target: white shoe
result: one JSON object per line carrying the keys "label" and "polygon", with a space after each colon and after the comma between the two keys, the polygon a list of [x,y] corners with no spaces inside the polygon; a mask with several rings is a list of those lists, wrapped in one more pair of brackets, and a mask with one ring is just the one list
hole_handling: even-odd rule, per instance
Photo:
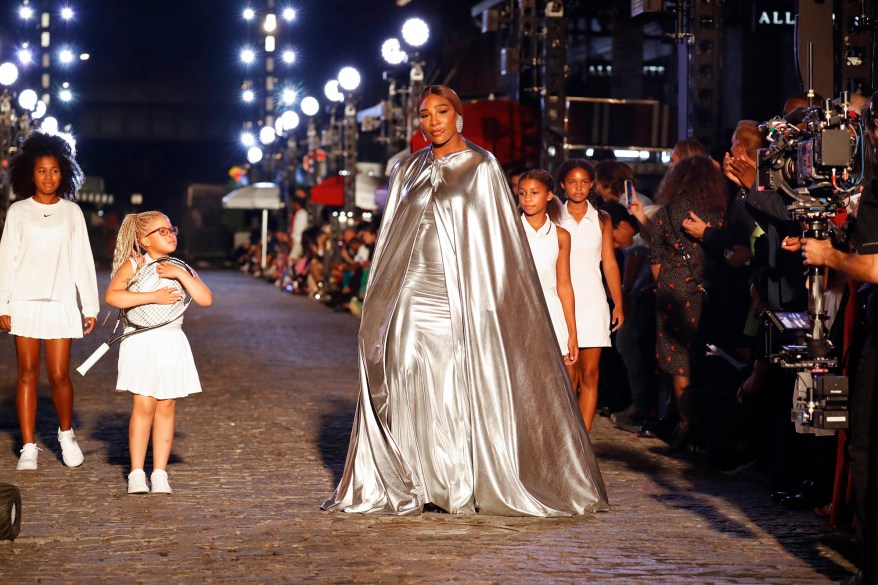
{"label": "white shoe", "polygon": [[128,494],[142,494],[149,493],[149,488],[147,484],[145,472],[140,468],[129,473],[128,478],[128,485],[127,490]]}
{"label": "white shoe", "polygon": [[152,472],[150,479],[152,486],[151,493],[156,493],[171,494],[172,490],[168,481],[168,475],[165,470],[157,469]]}
{"label": "white shoe", "polygon": [[62,458],[65,465],[69,467],[78,467],[83,463],[84,457],[76,439],[74,432],[72,428],[67,431],[62,432],[59,427],[58,434],[58,438],[62,451]]}
{"label": "white shoe", "polygon": [[26,443],[20,451],[21,455],[16,468],[18,470],[36,470],[38,467],[38,453],[41,449],[38,448],[35,443]]}

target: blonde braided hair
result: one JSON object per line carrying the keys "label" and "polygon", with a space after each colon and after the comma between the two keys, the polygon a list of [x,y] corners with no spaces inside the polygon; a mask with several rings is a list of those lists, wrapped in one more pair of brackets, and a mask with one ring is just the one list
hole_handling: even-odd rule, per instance
{"label": "blonde braided hair", "polygon": [[146,229],[152,220],[158,217],[167,217],[163,213],[156,211],[147,211],[140,213],[127,214],[122,221],[117,237],[111,273],[111,277],[115,275],[121,266],[131,258],[136,258],[138,269],[143,263],[143,250],[138,242],[146,233]]}

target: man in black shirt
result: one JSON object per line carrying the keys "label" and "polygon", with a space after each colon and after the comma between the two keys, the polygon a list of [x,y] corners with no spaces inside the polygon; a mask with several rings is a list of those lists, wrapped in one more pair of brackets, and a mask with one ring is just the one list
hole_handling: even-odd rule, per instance
{"label": "man in black shirt", "polygon": [[869,106],[864,109],[864,131],[868,136],[872,149],[866,175],[874,178],[867,182],[859,203],[853,237],[855,252],[845,253],[833,248],[829,240],[802,239],[802,252],[806,264],[828,267],[865,284],[860,293],[860,299],[865,308],[865,339],[856,369],[852,371],[852,384],[850,410],[850,436],[848,447],[850,466],[852,474],[858,535],[861,542],[861,557],[860,572],[841,583],[878,583],[878,473],[878,364],[878,289],[875,285],[878,281],[878,126],[876,122],[878,111],[878,92],[872,96]]}

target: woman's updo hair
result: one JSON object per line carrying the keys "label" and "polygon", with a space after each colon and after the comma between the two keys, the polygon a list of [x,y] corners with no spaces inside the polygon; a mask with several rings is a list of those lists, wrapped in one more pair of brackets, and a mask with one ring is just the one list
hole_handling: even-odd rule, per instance
{"label": "woman's updo hair", "polygon": [[424,100],[430,95],[435,95],[446,99],[452,106],[458,115],[463,115],[463,110],[462,103],[456,92],[448,86],[440,85],[432,85],[425,87],[420,94],[415,104],[415,113],[420,112],[420,107]]}
{"label": "woman's updo hair", "polygon": [[84,174],[75,159],[75,143],[69,135],[58,133],[50,133],[39,130],[34,130],[25,139],[19,151],[10,162],[10,180],[13,191],[18,199],[23,199],[34,196],[37,190],[34,181],[34,171],[36,160],[41,157],[50,156],[55,158],[59,165],[61,173],[61,180],[56,194],[60,198],[75,201],[76,195],[84,180]]}

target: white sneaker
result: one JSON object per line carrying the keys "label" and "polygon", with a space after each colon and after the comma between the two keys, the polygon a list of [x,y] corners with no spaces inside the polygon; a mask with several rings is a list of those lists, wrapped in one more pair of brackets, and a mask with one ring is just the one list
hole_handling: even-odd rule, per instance
{"label": "white sneaker", "polygon": [[74,432],[72,428],[67,431],[62,432],[59,427],[58,434],[58,438],[62,451],[62,458],[65,465],[69,467],[75,467],[79,466],[83,463],[84,457],[76,439]]}
{"label": "white sneaker", "polygon": [[140,468],[129,473],[128,478],[128,486],[127,490],[128,494],[142,494],[149,493],[149,488],[147,484],[145,472]]}
{"label": "white sneaker", "polygon": [[38,453],[41,449],[38,448],[35,443],[26,443],[20,451],[21,455],[16,468],[18,470],[36,470],[38,467]]}
{"label": "white sneaker", "polygon": [[168,481],[168,475],[165,470],[157,469],[152,472],[150,479],[152,486],[151,493],[156,493],[171,494],[172,490]]}

